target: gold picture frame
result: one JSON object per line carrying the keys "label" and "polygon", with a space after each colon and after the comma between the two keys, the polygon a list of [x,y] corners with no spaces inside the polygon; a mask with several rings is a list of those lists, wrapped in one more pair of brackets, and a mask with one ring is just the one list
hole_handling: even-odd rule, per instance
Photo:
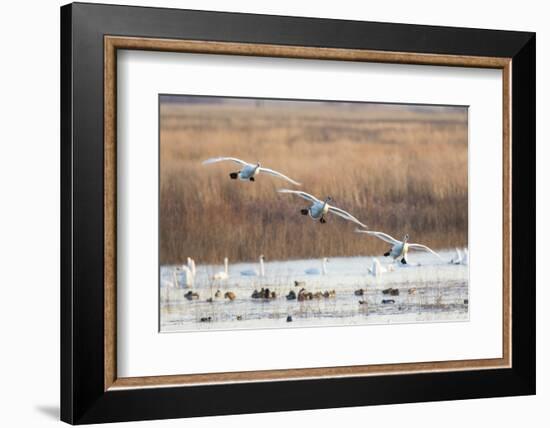
{"label": "gold picture frame", "polygon": [[[512,280],[511,251],[512,247],[511,220],[512,211],[511,196],[512,175],[511,154],[511,100],[512,58],[480,56],[430,54],[349,49],[206,41],[115,36],[105,35],[104,40],[104,324],[104,391],[123,389],[178,386],[212,385],[234,383],[351,377],[454,371],[510,368],[512,363],[512,295],[511,288]],[[486,68],[502,70],[502,81],[503,109],[502,113],[503,181],[503,228],[502,341],[503,345],[501,358],[411,363],[273,370],[138,377],[118,377],[116,363],[117,359],[116,282],[116,128],[117,50],[135,50],[158,51],[215,55],[230,55],[388,63]]]}

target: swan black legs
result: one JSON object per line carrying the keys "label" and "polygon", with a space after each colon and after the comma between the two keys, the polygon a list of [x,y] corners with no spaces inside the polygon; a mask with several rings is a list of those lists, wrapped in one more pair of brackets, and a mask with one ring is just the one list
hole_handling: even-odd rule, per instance
{"label": "swan black legs", "polygon": [[308,209],[301,209],[300,212],[302,215],[307,215],[308,213]]}
{"label": "swan black legs", "polygon": [[233,172],[229,174],[230,178],[233,179],[237,179],[238,177],[238,172]]}
{"label": "swan black legs", "polygon": [[401,261],[402,264],[407,264],[407,262],[405,258],[402,258]]}
{"label": "swan black legs", "polygon": [[383,256],[388,257],[390,255],[390,251],[389,251],[383,254],[385,255]]}
{"label": "swan black legs", "polygon": [[321,224],[325,224],[326,222],[325,218],[323,216],[322,218],[321,216],[320,221]]}
{"label": "swan black legs", "polygon": [[255,179],[254,177],[250,177],[249,179],[252,183],[253,181],[254,183]]}

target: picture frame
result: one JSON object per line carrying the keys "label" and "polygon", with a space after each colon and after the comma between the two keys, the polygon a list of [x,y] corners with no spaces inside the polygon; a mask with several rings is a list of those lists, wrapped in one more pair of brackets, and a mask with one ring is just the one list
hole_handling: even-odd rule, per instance
{"label": "picture frame", "polygon": [[[531,254],[535,244],[535,33],[212,12],[72,3],[61,8],[61,420],[76,424],[354,406],[535,394],[535,259]],[[117,376],[117,226],[117,151],[117,55],[118,50],[130,50],[360,62],[502,69],[502,122],[503,164],[503,217],[502,358],[430,362],[191,374],[167,376],[123,377]]]}

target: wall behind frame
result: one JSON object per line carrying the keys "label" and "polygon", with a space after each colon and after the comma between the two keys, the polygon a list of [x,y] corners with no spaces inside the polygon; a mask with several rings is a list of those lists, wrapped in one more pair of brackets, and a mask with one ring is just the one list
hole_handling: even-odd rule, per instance
{"label": "wall behind frame", "polygon": [[[46,1],[31,0],[27,2],[10,2],[3,6],[1,32],[5,58],[11,59],[2,67],[0,80],[2,124],[0,128],[0,179],[2,183],[3,209],[0,214],[0,258],[2,262],[0,272],[0,324],[2,328],[4,352],[0,354],[5,405],[1,414],[6,426],[59,427],[59,132],[59,7],[67,1],[50,0]],[[550,51],[550,35],[543,3],[530,0],[512,3],[466,0],[444,9],[436,0],[416,1],[360,2],[349,0],[334,2],[275,0],[260,3],[246,0],[177,0],[115,1],[103,0],[104,3],[173,7],[333,18],[537,31],[537,76],[550,75],[549,56],[541,54]],[[413,427],[457,427],[487,422],[502,428],[520,426],[527,421],[546,420],[545,406],[550,400],[550,368],[542,363],[538,368],[538,396],[373,407],[194,419],[183,422],[178,420],[143,423],[126,423],[125,427],[151,426],[168,427],[210,427],[220,423],[230,427],[336,426],[362,426],[366,423]],[[540,142],[550,140],[550,128],[543,119],[550,115],[548,100],[550,89],[548,79],[539,79],[538,86],[537,174],[539,183],[550,183],[550,168],[544,168],[550,161],[550,147]],[[542,311],[542,305],[550,296],[549,288],[540,286],[538,290],[538,361],[547,361],[550,354],[550,313]],[[550,217],[550,199],[547,190],[539,184],[537,209],[538,227],[538,265],[543,266],[543,245],[550,237],[550,225],[540,220]],[[541,269],[538,273],[538,284],[550,284],[550,275]]]}

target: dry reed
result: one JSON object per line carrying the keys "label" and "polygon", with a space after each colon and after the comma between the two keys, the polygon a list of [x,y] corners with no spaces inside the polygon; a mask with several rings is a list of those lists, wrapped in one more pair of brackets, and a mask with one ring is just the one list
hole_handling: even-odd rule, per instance
{"label": "dry reed", "polygon": [[232,262],[253,260],[262,253],[268,260],[379,254],[389,247],[377,239],[353,233],[355,225],[332,215],[324,225],[299,214],[299,209],[307,207],[307,202],[295,196],[275,193],[278,188],[295,188],[291,184],[271,176],[260,176],[254,183],[230,180],[229,172],[239,170],[238,165],[229,162],[205,166],[200,161],[215,156],[234,156],[276,169],[303,183],[300,188],[321,198],[332,195],[335,205],[349,211],[372,229],[384,231],[399,238],[408,232],[413,240],[439,249],[467,245],[468,215],[468,193],[467,114],[464,108],[424,107],[366,104],[340,104],[297,102],[240,102],[233,103],[162,103],[160,115],[160,264],[181,263],[190,255],[201,263],[220,263],[226,255]]}

